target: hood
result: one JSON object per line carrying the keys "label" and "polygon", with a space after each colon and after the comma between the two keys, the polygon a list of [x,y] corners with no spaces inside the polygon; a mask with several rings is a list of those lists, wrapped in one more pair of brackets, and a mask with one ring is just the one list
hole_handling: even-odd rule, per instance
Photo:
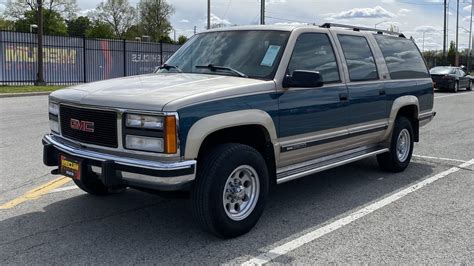
{"label": "hood", "polygon": [[172,101],[210,93],[214,95],[221,90],[228,91],[233,88],[250,87],[262,83],[269,82],[255,79],[216,75],[177,73],[159,73],[127,77],[84,84],[74,86],[53,92],[50,96],[53,99],[63,102],[85,105],[99,106],[130,109],[161,111],[166,104]]}

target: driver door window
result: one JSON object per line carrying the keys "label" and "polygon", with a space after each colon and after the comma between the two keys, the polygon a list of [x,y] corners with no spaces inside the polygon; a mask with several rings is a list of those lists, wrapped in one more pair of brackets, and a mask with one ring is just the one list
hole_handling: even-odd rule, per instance
{"label": "driver door window", "polygon": [[335,57],[333,48],[327,35],[322,33],[306,33],[299,36],[296,42],[292,56],[288,66],[288,74],[292,75],[293,71],[297,70],[318,71],[321,75],[325,84],[330,83],[341,81],[340,80],[339,72],[336,57]]}

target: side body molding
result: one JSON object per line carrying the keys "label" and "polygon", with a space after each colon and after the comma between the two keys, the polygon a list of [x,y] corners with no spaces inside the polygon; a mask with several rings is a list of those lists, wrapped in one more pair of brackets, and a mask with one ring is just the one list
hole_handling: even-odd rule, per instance
{"label": "side body molding", "polygon": [[405,95],[407,96],[402,96],[395,99],[393,102],[391,109],[388,123],[389,123],[388,129],[387,130],[383,139],[388,139],[391,135],[395,122],[396,117],[400,109],[406,106],[416,106],[416,112],[414,118],[418,120],[419,108],[419,102],[417,97],[412,95]]}
{"label": "side body molding", "polygon": [[264,127],[267,131],[274,148],[275,158],[278,158],[279,150],[278,139],[274,123],[270,115],[264,111],[256,109],[250,109],[244,110],[223,113],[206,117],[197,121],[190,129],[187,136],[184,158],[197,158],[201,144],[202,144],[206,137],[215,132],[222,129],[238,126],[251,125],[258,125]]}

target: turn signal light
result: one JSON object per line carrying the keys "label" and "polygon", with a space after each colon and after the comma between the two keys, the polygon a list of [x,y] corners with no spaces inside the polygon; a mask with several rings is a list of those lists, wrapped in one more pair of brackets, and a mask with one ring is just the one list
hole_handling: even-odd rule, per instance
{"label": "turn signal light", "polygon": [[165,119],[165,153],[172,154],[178,153],[177,152],[177,124],[176,117],[174,116],[166,116]]}

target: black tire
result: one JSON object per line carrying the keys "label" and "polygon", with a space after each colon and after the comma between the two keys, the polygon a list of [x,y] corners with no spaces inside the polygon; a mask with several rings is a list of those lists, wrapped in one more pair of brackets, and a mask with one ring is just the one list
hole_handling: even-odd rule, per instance
{"label": "black tire", "polygon": [[89,194],[99,196],[103,196],[111,194],[115,194],[120,193],[125,191],[127,189],[124,187],[117,187],[111,188],[107,187],[97,178],[96,174],[92,173],[83,174],[83,175],[80,180],[74,179],[73,180],[74,183],[82,190],[88,193]]}
{"label": "black tire", "polygon": [[[204,230],[208,231],[221,238],[230,238],[239,236],[246,233],[251,230],[258,221],[263,212],[269,188],[269,176],[267,167],[265,161],[260,153],[252,147],[246,145],[231,143],[219,145],[215,148],[203,158],[198,167],[197,178],[192,191],[191,196],[193,213],[196,220]],[[223,197],[225,188],[228,186],[228,179],[235,170],[244,166],[251,166],[256,173],[259,184],[258,196],[255,196],[256,202],[255,207],[248,212],[248,216],[238,221],[230,218],[224,205],[224,201]]]}
{"label": "black tire", "polygon": [[[397,117],[394,127],[391,139],[390,150],[389,152],[377,155],[377,160],[379,165],[381,169],[392,172],[401,172],[405,170],[408,166],[410,162],[412,156],[414,140],[413,126],[409,119],[405,117]],[[402,131],[407,130],[409,135],[409,145],[408,153],[405,158],[400,159],[397,152],[397,145],[398,139]]]}
{"label": "black tire", "polygon": [[472,91],[473,83],[472,81],[469,81],[469,87],[466,88],[467,91]]}
{"label": "black tire", "polygon": [[455,81],[454,85],[453,92],[456,93],[459,91],[459,81]]}

